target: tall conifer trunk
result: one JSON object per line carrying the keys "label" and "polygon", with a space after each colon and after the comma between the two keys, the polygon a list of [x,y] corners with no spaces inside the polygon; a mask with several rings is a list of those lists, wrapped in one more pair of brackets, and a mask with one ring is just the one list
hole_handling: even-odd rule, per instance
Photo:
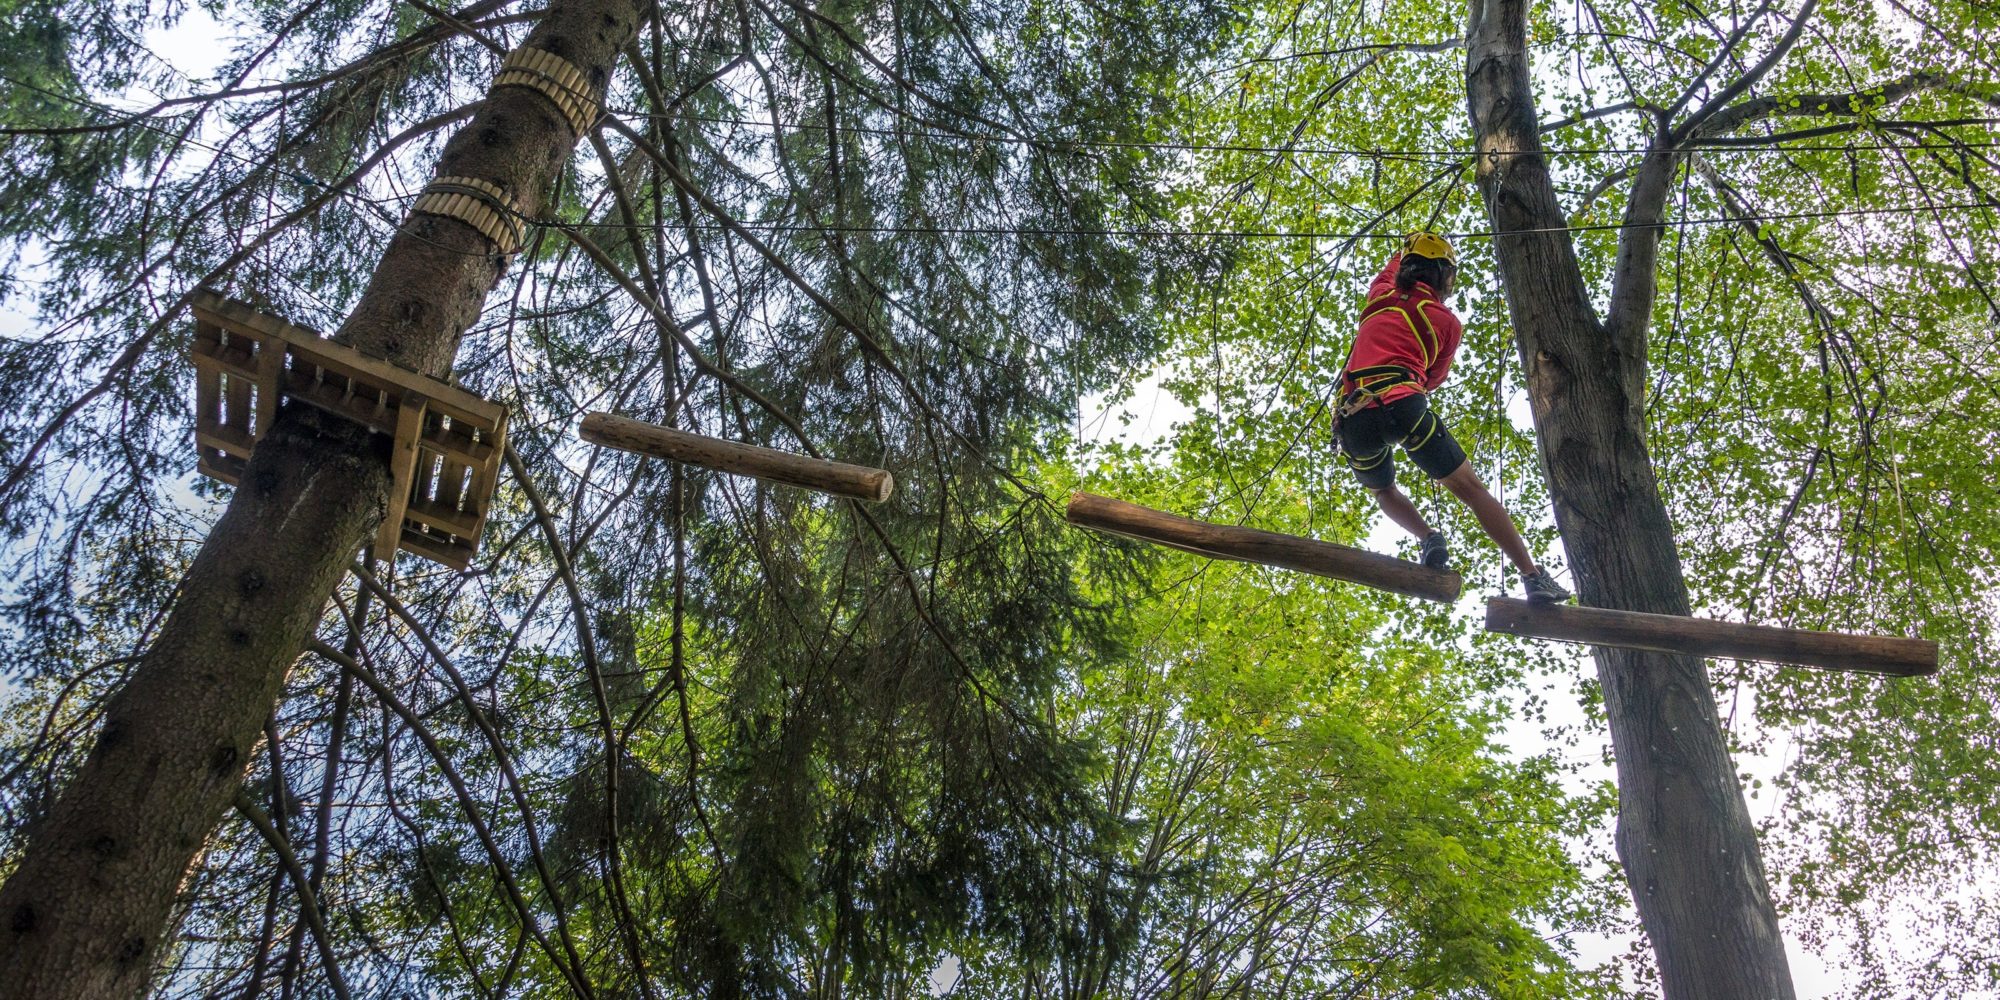
{"label": "tall conifer trunk", "polygon": [[[136,997],[145,992],[181,886],[235,794],[289,669],[354,555],[384,516],[389,480],[385,443],[302,406],[287,406],[256,450],[225,513],[204,542],[157,640],[107,706],[105,726],[86,763],[30,837],[19,867],[0,890],[0,1000]],[[479,232],[453,219],[419,214],[405,220],[336,340],[440,377],[449,373],[461,337],[476,319],[507,264]],[[579,138],[552,102],[532,89],[509,87],[492,92],[443,150],[435,174],[486,179],[509,191],[524,214],[533,217]],[[619,51],[635,37],[640,15],[633,0],[555,0],[523,44],[551,52],[581,68],[601,91]]]}
{"label": "tall conifer trunk", "polygon": [[[1544,475],[1553,497],[1555,517],[1583,604],[1684,616],[1691,610],[1671,525],[1646,447],[1643,404],[1646,323],[1651,301],[1651,274],[1631,310],[1601,323],[1582,278],[1541,149],[1525,46],[1526,0],[1471,0],[1467,71],[1468,105],[1480,158],[1477,176],[1494,228],[1496,257],[1528,383]],[[1752,824],[1720,726],[1703,658],[1599,647],[1595,653],[1613,740],[1619,788],[1617,847],[1644,928],[1653,943],[1668,1000],[1787,1000],[1795,995]],[[1636,191],[1628,222],[1645,220],[1649,191]],[[1655,232],[1634,230],[1625,239],[1658,240]]]}

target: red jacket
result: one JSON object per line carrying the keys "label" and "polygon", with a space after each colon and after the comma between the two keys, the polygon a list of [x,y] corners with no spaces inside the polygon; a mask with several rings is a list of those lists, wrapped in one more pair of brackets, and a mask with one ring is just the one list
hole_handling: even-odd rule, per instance
{"label": "red jacket", "polygon": [[[1419,283],[1410,294],[1397,292],[1394,281],[1402,256],[1400,252],[1392,256],[1370,287],[1355,342],[1345,370],[1349,372],[1393,364],[1413,372],[1423,383],[1422,390],[1406,382],[1384,390],[1382,404],[1419,392],[1435,391],[1445,380],[1461,342],[1463,330],[1460,320],[1441,303],[1431,286]],[[1342,395],[1354,388],[1350,380],[1343,379]]]}

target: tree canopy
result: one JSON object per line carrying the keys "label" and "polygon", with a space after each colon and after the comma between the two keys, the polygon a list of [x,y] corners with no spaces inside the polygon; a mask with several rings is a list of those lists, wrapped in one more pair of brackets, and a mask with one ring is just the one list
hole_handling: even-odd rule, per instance
{"label": "tree canopy", "polygon": [[[1286,3],[737,2],[645,5],[604,86],[602,120],[580,137],[472,325],[440,356],[453,381],[512,408],[509,466],[472,568],[356,556],[284,681],[230,811],[196,851],[150,980],[164,996],[517,996],[1608,996],[1653,992],[1644,955],[1606,964],[1576,939],[1633,934],[1635,918],[1610,844],[1605,693],[1564,651],[1479,634],[1471,607],[1428,608],[1356,588],[1114,542],[1061,523],[1069,488],[1350,544],[1370,543],[1372,505],[1328,446],[1328,407],[1367,283],[1406,231],[1435,228],[1458,241],[1466,343],[1437,404],[1540,551],[1560,558],[1523,355],[1469,114],[1466,10],[1398,0]],[[1781,920],[1804,947],[1840,955],[1853,997],[2000,991],[1991,873],[2000,832],[1992,454],[2000,444],[1995,9],[1917,0],[1610,6],[1527,4],[1534,107],[1584,293],[1608,317],[1635,301],[1644,322],[1612,327],[1695,611],[1736,620],[1939,639],[1944,672],[1898,682],[1718,660],[1709,672],[1730,748],[1769,763],[1743,779]],[[208,5],[231,54],[194,79],[148,39],[185,10],[102,3],[0,6],[0,297],[31,323],[0,338],[0,530],[6,533],[0,744],[0,878],[11,877],[171,613],[230,488],[193,473],[189,295],[213,287],[298,323],[341,332],[456,131],[477,118],[501,60],[556,8],[488,0],[460,7],[346,1]],[[898,494],[877,508],[588,447],[573,432],[588,409],[894,470]],[[1478,588],[1509,584],[1463,510],[1422,488]],[[1086,420],[1146,404],[1157,384],[1183,416],[1160,441],[1125,441]]]}

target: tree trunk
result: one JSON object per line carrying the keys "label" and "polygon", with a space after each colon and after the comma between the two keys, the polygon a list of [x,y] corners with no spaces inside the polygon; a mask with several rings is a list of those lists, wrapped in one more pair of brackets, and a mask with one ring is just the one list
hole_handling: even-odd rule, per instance
{"label": "tree trunk", "polygon": [[[1643,417],[1644,336],[1613,338],[1599,320],[1581,276],[1541,148],[1525,47],[1525,0],[1471,0],[1467,71],[1468,104],[1477,146],[1479,183],[1496,232],[1495,253],[1530,391],[1543,471],[1577,589],[1588,606],[1685,616],[1691,609],[1670,523],[1646,448]],[[1722,733],[1704,663],[1700,657],[1598,647],[1595,653],[1613,739],[1620,794],[1617,845],[1643,926],[1655,948],[1665,997],[1683,1000],[1788,1000],[1795,995],[1753,828]],[[1630,318],[1643,331],[1644,316]]]}
{"label": "tree trunk", "polygon": [[[349,562],[385,514],[389,479],[386,442],[303,406],[287,406],[255,451],[235,495],[190,568],[161,634],[107,708],[104,729],[83,767],[30,837],[18,869],[0,890],[0,1000],[130,997],[144,993],[184,882],[236,790],[288,673]],[[394,238],[336,340],[442,378],[506,264],[491,242],[468,224],[440,216],[412,215]],[[530,88],[504,87],[492,92],[442,151],[436,175],[476,177],[499,184],[531,218],[579,139],[552,101]],[[618,52],[635,36],[639,16],[632,0],[556,0],[524,43],[573,62],[601,92]]]}

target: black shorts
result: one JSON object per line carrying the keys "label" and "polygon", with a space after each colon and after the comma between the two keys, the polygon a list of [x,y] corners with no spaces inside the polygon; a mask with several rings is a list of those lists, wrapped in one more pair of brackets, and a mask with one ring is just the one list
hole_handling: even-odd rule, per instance
{"label": "black shorts", "polygon": [[1371,406],[1341,420],[1339,435],[1345,460],[1361,483],[1369,489],[1383,489],[1394,485],[1393,448],[1400,443],[1418,467],[1434,479],[1443,479],[1467,460],[1464,451],[1441,420],[1429,408],[1426,395],[1413,394],[1384,405]]}

